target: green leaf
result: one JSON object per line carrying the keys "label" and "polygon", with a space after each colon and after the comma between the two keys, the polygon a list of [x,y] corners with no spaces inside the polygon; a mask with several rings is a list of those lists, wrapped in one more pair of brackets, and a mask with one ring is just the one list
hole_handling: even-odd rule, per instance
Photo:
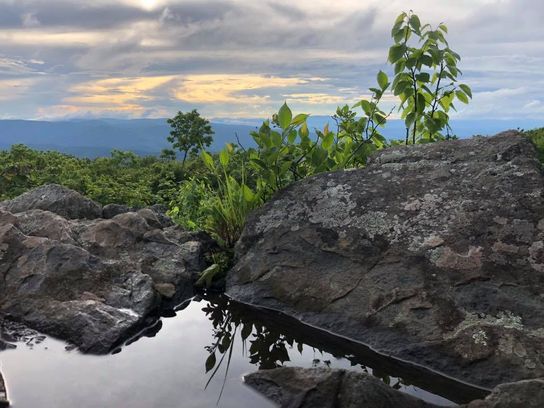
{"label": "green leaf", "polygon": [[307,122],[304,122],[301,127],[299,131],[301,137],[306,138],[309,136],[309,132],[307,124]]}
{"label": "green leaf", "polygon": [[384,90],[386,89],[389,83],[387,75],[382,71],[380,70],[377,76],[377,81],[381,89]]}
{"label": "green leaf", "polygon": [[255,199],[255,195],[253,191],[245,184],[242,184],[241,188],[242,190],[243,196],[245,201],[249,203],[253,202]]}
{"label": "green leaf", "polygon": [[443,24],[441,24],[437,27],[445,33],[448,33],[448,30],[446,25],[442,23]]}
{"label": "green leaf", "polygon": [[418,33],[420,32],[421,24],[419,17],[417,15],[413,14],[410,18],[409,23],[417,34]]}
{"label": "green leaf", "polygon": [[292,119],[291,124],[292,126],[296,126],[300,125],[306,121],[309,115],[307,114],[298,114]]}
{"label": "green leaf", "polygon": [[273,131],[270,133],[270,137],[271,145],[274,147],[279,147],[282,143],[282,138],[281,134],[275,131]]}
{"label": "green leaf", "polygon": [[424,95],[422,93],[418,93],[417,96],[417,109],[418,113],[423,113],[425,109],[426,104],[426,100]]}
{"label": "green leaf", "polygon": [[400,28],[402,27],[402,23],[397,26],[395,26],[392,30],[391,35],[396,43],[399,43],[403,41],[408,38],[410,32],[408,27]]}
{"label": "green leaf", "polygon": [[333,145],[334,141],[334,133],[330,132],[331,133],[328,133],[323,137],[321,145],[324,149],[329,150],[332,145]]}
{"label": "green leaf", "polygon": [[415,121],[416,117],[415,112],[412,112],[407,115],[405,120],[405,124],[407,128],[411,128],[413,124]]}
{"label": "green leaf", "polygon": [[433,64],[433,60],[431,56],[429,55],[422,55],[420,58],[420,62],[424,65],[429,66],[427,67],[432,67]]}
{"label": "green leaf", "polygon": [[417,81],[427,83],[430,81],[430,74],[425,72],[423,72],[416,75],[416,77]]}
{"label": "green leaf", "polygon": [[360,103],[362,109],[367,116],[371,116],[370,115],[372,111],[372,105],[369,101],[365,100],[361,100]]}
{"label": "green leaf", "polygon": [[398,74],[405,69],[405,63],[401,58],[395,65],[394,72],[396,76]]}
{"label": "green leaf", "polygon": [[388,58],[389,62],[394,64],[396,62],[401,58],[403,57],[407,49],[406,45],[402,44],[397,44],[399,45],[394,45],[389,49],[389,53]]}
{"label": "green leaf", "polygon": [[256,164],[261,168],[264,170],[267,170],[268,168],[267,164],[262,160],[257,158],[252,158],[251,161],[252,162]]}
{"label": "green leaf", "polygon": [[459,91],[455,91],[455,94],[457,98],[458,99],[462,102],[466,104],[470,103],[469,102],[469,100],[467,96],[464,92],[457,90]]}
{"label": "green leaf", "polygon": [[291,145],[292,144],[295,142],[297,135],[296,129],[295,131],[294,129],[289,133],[288,137],[288,141]]}
{"label": "green leaf", "polygon": [[464,84],[460,84],[459,86],[464,93],[468,95],[468,97],[472,98],[472,94],[471,89],[468,85]]}
{"label": "green leaf", "polygon": [[214,170],[214,163],[213,158],[209,153],[204,150],[202,150],[201,155],[201,157],[204,163],[208,169],[213,170]]}
{"label": "green leaf", "polygon": [[291,124],[292,118],[292,113],[290,109],[286,103],[284,103],[280,109],[278,113],[278,122],[281,128],[284,130]]}
{"label": "green leaf", "polygon": [[403,22],[407,15],[406,12],[402,12],[402,13],[398,15],[396,19],[394,25],[399,24]]}
{"label": "green leaf", "polygon": [[219,159],[222,166],[225,167],[228,165],[230,158],[230,156],[227,149],[224,149],[220,151],[219,155]]}
{"label": "green leaf", "polygon": [[221,270],[220,266],[217,264],[213,264],[200,273],[200,275],[199,279],[195,282],[195,286],[202,287],[202,286],[209,287],[211,286],[213,279]]}

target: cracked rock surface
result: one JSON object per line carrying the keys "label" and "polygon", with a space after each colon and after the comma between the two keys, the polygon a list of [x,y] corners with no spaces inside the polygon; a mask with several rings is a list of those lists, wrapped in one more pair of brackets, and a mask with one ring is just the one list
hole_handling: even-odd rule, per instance
{"label": "cracked rock surface", "polygon": [[213,242],[203,234],[189,233],[173,225],[169,219],[155,208],[126,212],[119,211],[114,215],[108,212],[109,219],[104,219],[101,206],[73,191],[57,185],[46,185],[19,196],[13,200],[0,203],[0,320],[15,321],[75,345],[83,352],[106,353],[156,318],[160,309],[180,302],[193,296],[193,280],[205,266],[205,254]]}
{"label": "cracked rock surface", "polygon": [[227,277],[227,293],[235,300],[280,311],[309,324],[367,344],[379,352],[422,365],[466,382],[489,388],[499,384],[544,376],[544,225],[543,174],[532,143],[512,130],[490,138],[477,137],[472,139],[387,149],[376,154],[365,169],[322,174],[294,184],[281,192],[251,216],[236,249],[238,262]]}

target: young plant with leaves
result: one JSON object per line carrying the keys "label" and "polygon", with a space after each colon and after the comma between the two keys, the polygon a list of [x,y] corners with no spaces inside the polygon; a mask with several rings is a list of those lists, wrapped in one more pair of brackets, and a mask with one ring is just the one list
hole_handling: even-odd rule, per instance
{"label": "young plant with leaves", "polygon": [[386,124],[387,120],[391,113],[385,113],[379,106],[384,93],[389,89],[390,83],[388,77],[382,70],[377,75],[377,81],[378,87],[368,88],[372,95],[370,100],[363,99],[355,104],[352,109],[360,107],[363,113],[360,117],[346,105],[338,108],[333,118],[336,121],[338,130],[337,135],[337,143],[335,155],[336,168],[341,169],[352,166],[364,166],[369,155],[377,149],[383,148],[387,143],[386,138],[382,135],[380,131]]}
{"label": "young plant with leaves", "polygon": [[[216,238],[227,248],[233,248],[240,235],[245,224],[246,218],[251,211],[261,204],[262,200],[259,195],[246,184],[246,172],[243,164],[240,174],[242,179],[238,180],[229,173],[228,166],[235,152],[233,144],[228,144],[219,154],[218,164],[214,159],[212,155],[204,150],[201,153],[201,158],[214,179],[204,182],[210,193],[203,227]],[[215,184],[215,189],[211,186]]]}
{"label": "young plant with leaves", "polygon": [[390,63],[394,64],[395,76],[392,85],[393,93],[400,98],[399,110],[406,127],[406,134],[405,143],[428,142],[445,139],[449,137],[451,129],[449,125],[449,110],[455,108],[454,104],[456,100],[467,104],[472,96],[471,90],[466,84],[457,84],[458,78],[462,73],[457,65],[462,57],[451,49],[445,37],[448,31],[445,24],[441,24],[435,29],[428,24],[422,25],[418,16],[411,11],[402,13],[397,17],[391,32],[394,43],[390,48],[388,59]]}

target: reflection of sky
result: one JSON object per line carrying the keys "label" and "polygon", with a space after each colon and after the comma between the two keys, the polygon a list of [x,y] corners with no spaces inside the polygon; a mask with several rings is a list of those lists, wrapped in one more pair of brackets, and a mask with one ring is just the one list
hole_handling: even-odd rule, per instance
{"label": "reflection of sky", "polygon": [[393,70],[385,64],[390,38],[390,29],[398,13],[411,8],[425,21],[435,26],[443,20],[448,25],[450,45],[462,56],[463,81],[473,86],[474,102],[469,108],[461,107],[460,117],[544,119],[544,81],[541,74],[544,70],[544,8],[541,0],[413,0],[408,3],[403,0],[342,0],[333,3],[328,0],[277,0],[264,1],[230,0],[102,0],[82,1],[54,0],[0,0],[0,118],[52,118],[90,116],[123,117],[168,117],[178,110],[197,108],[207,117],[268,117],[287,99],[296,110],[316,114],[332,114],[338,104],[351,103],[368,93],[367,88],[374,85],[377,69]]}
{"label": "reflection of sky", "polygon": [[[175,318],[164,319],[162,328],[154,338],[143,338],[125,348],[121,353],[105,356],[95,356],[83,355],[75,351],[65,352],[63,342],[50,339],[32,349],[20,344],[17,349],[3,352],[0,356],[1,368],[7,383],[9,396],[14,408],[38,407],[47,408],[122,408],[126,407],[137,408],[211,407],[215,406],[224,378],[226,359],[205,392],[203,388],[209,376],[204,373],[204,363],[208,355],[204,347],[212,343],[212,325],[200,309],[206,304],[193,302]],[[243,356],[241,341],[236,341],[225,389],[219,407],[229,408],[260,407],[266,408],[275,406],[244,385],[241,379],[244,374],[255,371],[256,367],[249,364],[248,358]],[[296,349],[288,349],[291,360],[290,365],[311,367],[314,359],[331,360],[331,367],[350,368],[350,362],[345,359],[338,359],[327,353],[323,353],[306,346],[301,355]],[[446,401],[411,386],[404,390],[438,403]]]}

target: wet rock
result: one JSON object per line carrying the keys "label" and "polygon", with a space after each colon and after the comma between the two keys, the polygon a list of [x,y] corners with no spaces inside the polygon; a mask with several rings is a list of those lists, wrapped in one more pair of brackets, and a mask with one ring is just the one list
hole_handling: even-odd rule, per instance
{"label": "wet rock", "polygon": [[474,401],[467,405],[467,408],[540,408],[544,406],[544,379],[536,379],[532,380],[526,380],[513,383],[508,383],[497,386],[489,396],[484,400],[480,400]]}
{"label": "wet rock", "polygon": [[[153,211],[125,212],[108,219],[68,219],[58,213],[75,215],[75,211],[55,209],[56,213],[41,209],[17,207],[17,214],[0,209],[0,318],[20,322],[42,332],[65,340],[79,347],[83,352],[105,353],[155,319],[162,307],[169,307],[192,296],[195,277],[206,267],[205,255],[210,245],[209,238],[202,240],[174,226],[162,227],[170,224],[160,222]],[[56,192],[58,203],[70,203],[74,192],[62,190],[69,197],[63,198],[61,192]],[[29,192],[28,197],[35,197],[37,193]],[[25,199],[19,203],[30,202]]]}
{"label": "wet rock", "polygon": [[262,370],[244,377],[245,383],[276,403],[283,408],[312,408],[316,407],[331,408],[432,408],[437,406],[391,388],[378,379],[367,374],[338,369],[316,368],[307,369],[296,367],[283,367],[269,370]]}
{"label": "wet rock", "polygon": [[85,197],[77,192],[56,184],[49,184],[37,188],[23,194],[11,200],[6,201],[0,204],[8,211],[12,213],[17,213],[34,209],[46,210],[69,219],[78,219],[82,218],[93,219],[98,218],[102,216],[102,209],[100,205]]}
{"label": "wet rock", "polygon": [[280,311],[319,328],[368,344],[379,352],[419,364],[461,380],[490,388],[502,383],[544,376],[544,178],[533,145],[515,131],[491,137],[387,149],[375,155],[365,169],[317,175],[286,188],[250,217],[236,249],[238,262],[227,278],[227,293],[235,300]]}

